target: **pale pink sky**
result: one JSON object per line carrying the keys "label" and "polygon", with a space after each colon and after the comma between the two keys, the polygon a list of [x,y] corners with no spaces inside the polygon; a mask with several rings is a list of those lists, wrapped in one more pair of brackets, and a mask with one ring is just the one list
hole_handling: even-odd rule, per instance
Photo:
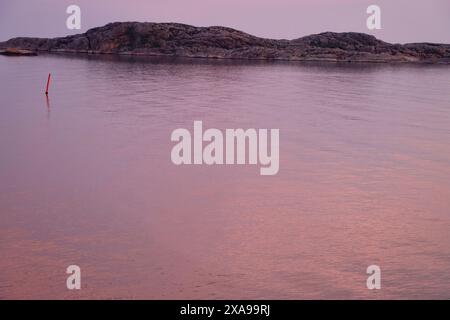
{"label": "pale pink sky", "polygon": [[[0,0],[0,41],[16,36],[28,36],[51,37],[84,32],[90,28],[115,21],[181,22],[198,26],[220,25],[232,27],[262,37],[291,39],[310,34],[328,31],[352,31],[370,33],[381,39],[391,42],[417,42],[421,41],[450,43],[450,0],[237,0],[58,0]],[[71,4],[78,4],[82,9],[82,30],[74,32],[66,29],[65,23],[67,16],[66,7]],[[382,10],[382,29],[371,33],[366,27],[366,7],[371,4],[378,4]]]}

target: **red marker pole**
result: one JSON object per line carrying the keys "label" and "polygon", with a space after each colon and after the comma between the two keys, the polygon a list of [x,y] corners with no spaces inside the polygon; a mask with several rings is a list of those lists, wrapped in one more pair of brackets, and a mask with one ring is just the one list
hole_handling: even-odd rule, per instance
{"label": "red marker pole", "polygon": [[46,88],[45,94],[48,95],[49,85],[50,85],[51,73],[50,74],[49,72],[48,77]]}

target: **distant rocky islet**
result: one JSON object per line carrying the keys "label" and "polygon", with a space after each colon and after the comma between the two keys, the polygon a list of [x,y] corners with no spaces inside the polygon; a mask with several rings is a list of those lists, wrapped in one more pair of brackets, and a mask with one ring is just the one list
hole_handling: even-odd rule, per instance
{"label": "distant rocky islet", "polygon": [[450,64],[450,45],[427,43],[392,44],[379,40],[373,36],[362,33],[348,32],[340,33],[328,32],[307,36],[292,40],[278,40],[261,38],[230,28],[217,26],[209,27],[198,27],[174,23],[127,22],[117,22],[91,29],[82,34],[53,38],[41,38],[19,37],[0,43],[0,53],[12,55],[31,55],[41,52],[133,55],[231,59],[275,60],[345,62],[430,63]]}

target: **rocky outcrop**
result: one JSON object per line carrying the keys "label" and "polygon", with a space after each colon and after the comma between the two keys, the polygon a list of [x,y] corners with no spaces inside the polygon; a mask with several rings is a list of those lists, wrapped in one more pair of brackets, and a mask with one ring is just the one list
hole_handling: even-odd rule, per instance
{"label": "rocky outcrop", "polygon": [[14,38],[4,42],[0,42],[0,48],[15,48],[26,50],[57,53],[62,52],[137,55],[193,57],[199,58],[259,59],[266,60],[332,61],[339,62],[411,62],[434,63],[450,63],[450,45],[425,43],[405,44],[391,44],[377,39],[373,36],[361,33],[339,33],[327,32],[291,40],[276,40],[260,38],[234,29],[223,27],[196,27],[188,25],[173,23],[159,23],[117,22],[100,27],[91,29],[85,33],[71,36],[50,39],[44,38]]}
{"label": "rocky outcrop", "polygon": [[13,48],[8,48],[4,49],[0,49],[0,55],[15,56],[32,56],[37,55],[37,52],[35,51],[21,49]]}

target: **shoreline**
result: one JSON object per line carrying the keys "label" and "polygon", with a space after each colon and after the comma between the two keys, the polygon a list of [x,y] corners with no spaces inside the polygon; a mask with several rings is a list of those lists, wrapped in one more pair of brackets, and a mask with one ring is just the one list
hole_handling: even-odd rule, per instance
{"label": "shoreline", "polygon": [[[60,51],[46,51],[42,50],[33,52],[33,54],[20,54],[16,55],[2,54],[2,50],[6,50],[4,48],[0,48],[0,55],[14,57],[25,56],[29,57],[42,55],[69,56],[96,56],[121,57],[154,58],[177,59],[190,59],[206,61],[221,61],[250,62],[269,62],[318,63],[344,65],[365,65],[418,65],[441,65],[450,66],[450,62],[432,61],[425,60],[421,61],[399,61],[377,60],[349,60],[327,59],[314,58],[300,59],[288,59],[278,58],[274,59],[260,58],[244,58],[222,57],[187,56],[179,55],[149,54],[144,53],[122,52],[118,53],[114,52],[97,52],[75,51],[64,50]],[[17,49],[21,51],[25,49]]]}

